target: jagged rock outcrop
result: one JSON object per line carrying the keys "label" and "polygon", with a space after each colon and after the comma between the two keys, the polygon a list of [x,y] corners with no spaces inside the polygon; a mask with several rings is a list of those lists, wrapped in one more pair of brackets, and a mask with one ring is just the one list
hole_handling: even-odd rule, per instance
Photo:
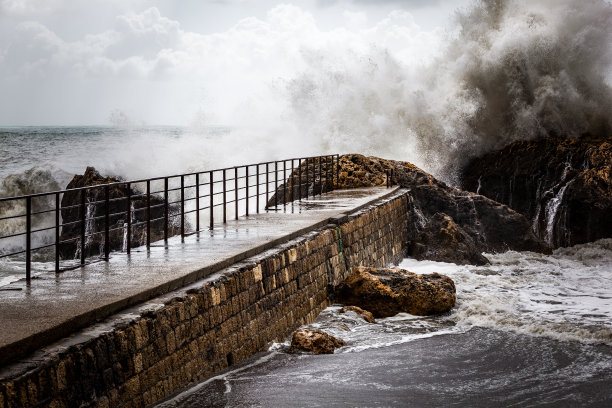
{"label": "jagged rock outcrop", "polygon": [[335,349],[346,345],[345,341],[336,338],[320,330],[313,331],[306,329],[300,329],[295,332],[292,338],[290,349],[290,351],[295,351],[297,350],[311,352],[315,354],[334,354]]}
{"label": "jagged rock outcrop", "polygon": [[[507,250],[528,251],[550,253],[550,247],[532,231],[529,220],[509,207],[477,194],[451,187],[410,163],[363,156],[356,154],[341,156],[340,185],[348,187],[359,185],[382,185],[386,183],[386,172],[389,168],[393,171],[392,182],[409,189],[408,195],[410,203],[408,210],[411,214],[411,223],[408,233],[410,241],[415,240],[430,218],[437,213],[446,213],[474,242],[474,247],[476,252],[502,252]],[[346,177],[341,176],[346,172]]]}
{"label": "jagged rock outcrop", "polygon": [[485,265],[490,263],[487,258],[480,253],[476,247],[473,239],[447,215],[443,213],[436,213],[430,218],[425,226],[412,242],[408,251],[408,255],[418,260],[429,260],[459,264]]}
{"label": "jagged rock outcrop", "polygon": [[529,218],[536,233],[554,247],[574,245],[612,236],[612,140],[585,135],[580,138],[551,137],[541,140],[515,142],[498,151],[491,152],[470,162],[463,172],[461,185],[466,189],[484,195],[505,204]]}
{"label": "jagged rock outcrop", "polygon": [[378,268],[357,267],[352,269],[351,273],[336,289],[336,300],[342,304],[358,306],[369,311],[377,318],[393,316],[402,311],[416,315],[429,315],[447,312],[454,306],[456,298],[454,282],[448,277],[437,273],[424,275],[420,275],[398,268]]}
{"label": "jagged rock outcrop", "polygon": [[355,313],[365,320],[366,322],[374,324],[376,323],[376,321],[372,313],[357,306],[345,306],[341,308],[339,312],[342,313],[352,312]]}
{"label": "jagged rock outcrop", "polygon": [[[129,213],[132,218],[132,247],[146,244],[146,226],[142,223],[146,221],[146,215],[147,199],[138,191],[131,189],[131,208],[127,207],[127,187],[123,184],[109,186],[109,238],[110,250],[120,250],[124,245],[125,224]],[[64,192],[61,203],[61,213],[63,226],[61,232],[60,241],[68,241],[60,244],[60,257],[67,259],[80,256],[81,246],[80,240],[81,228],[81,202],[83,190]],[[105,211],[105,188],[100,188],[86,190],[85,200],[86,222],[85,227],[88,235],[85,241],[86,256],[95,256],[103,254],[104,250]],[[73,189],[88,186],[95,186],[122,181],[116,178],[103,176],[92,167],[88,167],[83,175],[75,175],[65,189]],[[164,214],[163,200],[157,196],[151,195],[151,220],[163,218]],[[151,242],[155,241],[163,238],[163,226],[160,219],[151,225]],[[171,223],[169,227],[169,236],[177,234],[177,228]],[[174,213],[177,209],[171,208],[170,214]]]}

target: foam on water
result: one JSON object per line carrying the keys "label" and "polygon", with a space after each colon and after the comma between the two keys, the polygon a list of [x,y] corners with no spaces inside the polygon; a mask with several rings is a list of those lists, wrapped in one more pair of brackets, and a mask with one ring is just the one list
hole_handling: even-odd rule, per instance
{"label": "foam on water", "polygon": [[454,279],[457,289],[457,305],[450,317],[460,327],[478,326],[548,337],[563,340],[572,340],[590,343],[603,343],[612,345],[612,239],[605,239],[593,243],[558,249],[551,256],[527,252],[510,251],[502,254],[485,254],[491,261],[491,265],[478,267],[405,259],[399,266],[417,273],[439,272]]}

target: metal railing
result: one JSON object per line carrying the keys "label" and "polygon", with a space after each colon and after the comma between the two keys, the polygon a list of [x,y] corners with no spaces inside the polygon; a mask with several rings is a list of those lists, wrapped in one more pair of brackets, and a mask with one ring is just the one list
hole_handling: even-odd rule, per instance
{"label": "metal railing", "polygon": [[[331,190],[338,185],[339,171],[339,154],[265,162],[170,176],[108,183],[50,192],[11,197],[0,198],[0,209],[12,208],[14,213],[0,217],[0,226],[4,223],[22,224],[23,228],[7,229],[10,233],[0,237],[0,258],[25,256],[25,273],[27,282],[31,280],[32,256],[36,251],[47,251],[49,262],[54,251],[55,273],[68,269],[62,269],[62,260],[72,259],[79,266],[84,265],[89,257],[108,261],[113,245],[111,234],[123,236],[121,250],[129,254],[132,248],[143,245],[150,249],[152,241],[163,240],[167,243],[169,237],[179,235],[183,237],[208,229],[213,230],[216,222],[225,224],[231,216],[237,220],[241,215],[279,209],[292,201],[306,199],[315,194]],[[7,251],[8,241],[21,240],[16,249]],[[97,245],[100,249],[98,256],[89,254]],[[32,238],[45,234],[38,244]],[[72,253],[72,257],[62,254],[62,250]],[[73,202],[61,203],[68,196]]]}

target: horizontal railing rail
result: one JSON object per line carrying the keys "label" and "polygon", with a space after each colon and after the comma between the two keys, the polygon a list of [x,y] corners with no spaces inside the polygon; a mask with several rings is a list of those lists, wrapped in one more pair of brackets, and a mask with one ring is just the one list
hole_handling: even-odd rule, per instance
{"label": "horizontal railing rail", "polygon": [[[214,228],[215,224],[224,223],[232,217],[237,220],[240,216],[272,210],[277,211],[280,206],[332,190],[338,185],[339,171],[339,154],[293,158],[175,175],[108,183],[34,194],[0,198],[0,231],[9,231],[0,237],[0,258],[24,256],[26,281],[31,281],[32,258],[33,252],[54,249],[54,269],[56,273],[69,269],[61,262],[72,260],[72,267],[85,265],[90,258],[109,260],[110,252],[119,250],[129,254],[134,247],[145,246],[148,250],[153,242],[163,240],[166,244],[169,237],[178,235],[185,236]],[[62,206],[62,201],[67,198],[73,199]],[[121,248],[116,247],[121,240]]]}

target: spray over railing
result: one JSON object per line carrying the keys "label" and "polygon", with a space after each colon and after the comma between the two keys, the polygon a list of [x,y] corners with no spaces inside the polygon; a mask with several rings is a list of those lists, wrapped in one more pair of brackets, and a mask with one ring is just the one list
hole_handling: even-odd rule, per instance
{"label": "spray over railing", "polygon": [[[108,261],[111,251],[120,250],[129,254],[132,248],[139,246],[150,248],[152,242],[163,240],[166,244],[169,237],[179,235],[183,237],[206,230],[213,230],[216,223],[226,223],[228,219],[263,211],[276,211],[294,201],[305,199],[333,189],[338,185],[339,171],[339,155],[330,155],[287,159],[163,177],[106,183],[57,191],[12,197],[0,198],[0,208],[14,210],[3,212],[0,223],[12,223],[13,227],[1,229],[10,233],[0,237],[0,258],[24,257],[26,281],[30,282],[33,254],[44,251],[50,262],[53,257],[55,273],[71,268],[61,264],[63,260],[81,267],[89,259]],[[118,237],[122,244],[118,248]]]}

